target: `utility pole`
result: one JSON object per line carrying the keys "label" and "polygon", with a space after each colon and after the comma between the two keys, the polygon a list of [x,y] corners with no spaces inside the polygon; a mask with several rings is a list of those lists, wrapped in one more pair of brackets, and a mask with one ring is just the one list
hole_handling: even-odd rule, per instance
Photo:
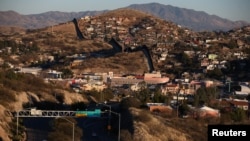
{"label": "utility pole", "polygon": [[179,98],[178,100],[179,97],[180,87],[177,92],[177,100],[176,104],[177,116],[178,119],[179,115],[178,117],[179,112]]}
{"label": "utility pole", "polygon": [[19,110],[17,113],[16,128],[16,135],[18,138],[19,126],[18,128],[19,124]]}
{"label": "utility pole", "polygon": [[179,97],[180,89],[181,91],[180,84],[182,87],[181,82],[180,81],[178,87],[179,87],[177,91],[177,96],[176,107],[177,115],[177,119],[179,116]]}
{"label": "utility pole", "polygon": [[109,108],[109,114],[108,127],[107,126],[108,130],[111,130],[111,112],[112,108],[111,110],[111,105],[107,105],[107,104],[106,100],[104,103],[98,103]]}
{"label": "utility pole", "polygon": [[118,125],[119,123],[118,128],[119,128],[118,135],[118,141],[120,141],[120,135],[121,121],[121,114],[119,113],[113,112],[115,111],[109,111],[112,113],[118,116],[119,117],[119,121]]}

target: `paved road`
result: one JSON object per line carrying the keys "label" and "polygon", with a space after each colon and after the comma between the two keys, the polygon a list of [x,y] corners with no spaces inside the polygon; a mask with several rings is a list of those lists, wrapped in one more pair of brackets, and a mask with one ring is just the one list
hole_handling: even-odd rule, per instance
{"label": "paved road", "polygon": [[88,119],[79,120],[78,122],[79,126],[83,129],[84,135],[84,141],[117,141],[117,135],[112,134],[112,133],[107,130],[108,120],[108,118],[86,118]]}
{"label": "paved road", "polygon": [[[83,140],[84,141],[117,141],[118,136],[113,134],[107,130],[107,126],[109,121],[109,118],[107,117],[101,117],[99,118],[77,118],[77,126],[78,126],[83,129],[83,135],[84,133]],[[53,120],[53,118],[24,118],[24,124],[27,130],[27,141],[42,141],[47,139],[48,134],[51,130],[51,124]]]}
{"label": "paved road", "polygon": [[42,118],[30,117],[28,118],[23,118],[24,125],[26,128],[27,137],[27,141],[42,141],[46,139],[47,139],[48,134],[51,130],[51,123],[53,120],[53,118]]}
{"label": "paved road", "polygon": [[[107,128],[109,121],[108,113],[103,113],[101,117],[94,117],[96,118],[90,117],[80,118],[76,118],[77,122],[77,126],[78,126],[83,129],[83,141],[117,141],[118,139],[118,135],[114,134],[113,133],[108,131]],[[28,118],[23,118],[24,126],[28,129],[27,132],[27,137],[28,137],[27,141],[41,141],[45,139],[47,139],[48,133],[52,130],[51,128],[54,118],[31,117],[30,117]],[[117,103],[112,103],[112,111],[117,109],[119,104]],[[114,117],[110,119],[111,124],[112,123],[117,121],[113,121]],[[111,116],[115,116],[116,115],[111,114]]]}
{"label": "paved road", "polygon": [[27,141],[42,141],[46,140],[49,132],[41,130],[34,129],[26,128],[27,137]]}

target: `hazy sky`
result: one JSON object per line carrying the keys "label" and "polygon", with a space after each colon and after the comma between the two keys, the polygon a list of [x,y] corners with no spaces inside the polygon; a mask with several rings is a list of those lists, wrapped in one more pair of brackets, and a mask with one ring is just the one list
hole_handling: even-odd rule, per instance
{"label": "hazy sky", "polygon": [[217,15],[223,18],[229,19],[234,21],[239,20],[244,20],[250,22],[250,0],[0,0],[0,11],[4,11],[13,10],[21,14],[27,15],[28,14],[37,14],[49,11],[73,12],[87,11],[98,10],[112,10],[128,6],[132,4],[138,4],[149,3],[154,2],[166,5],[170,5],[182,8],[192,9],[198,11],[203,11],[209,14]]}

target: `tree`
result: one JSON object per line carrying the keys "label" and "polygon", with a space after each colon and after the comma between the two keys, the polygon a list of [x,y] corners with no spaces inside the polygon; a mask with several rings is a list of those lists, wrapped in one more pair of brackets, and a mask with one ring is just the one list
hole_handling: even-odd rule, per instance
{"label": "tree", "polygon": [[217,98],[218,94],[216,90],[216,87],[210,87],[206,88],[199,88],[196,92],[195,96],[194,97],[194,106],[201,106],[205,104],[210,104],[210,101]]}
{"label": "tree", "polygon": [[192,64],[192,61],[189,56],[185,53],[183,52],[181,55],[181,61],[185,66],[189,66],[189,68]]}
{"label": "tree", "polygon": [[236,122],[240,122],[246,119],[247,115],[246,117],[246,112],[242,109],[238,108],[234,110],[231,114],[231,119]]}
{"label": "tree", "polygon": [[142,88],[137,95],[137,98],[144,104],[145,104],[149,101],[150,97],[150,90],[147,88]]}
{"label": "tree", "polygon": [[200,106],[204,105],[207,100],[207,97],[206,92],[204,88],[199,88],[196,92],[195,96],[195,100],[199,100],[195,102],[199,102],[195,104],[198,104],[195,106]]}
{"label": "tree", "polygon": [[0,65],[0,67],[4,69],[5,70],[9,69],[10,67],[8,63],[4,62],[4,63]]}
{"label": "tree", "polygon": [[73,74],[72,70],[68,69],[63,69],[62,72],[62,77],[65,78],[70,78],[74,75]]}
{"label": "tree", "polygon": [[89,74],[86,79],[88,83],[90,80]]}
{"label": "tree", "polygon": [[92,96],[97,100],[99,101],[102,100],[101,97],[100,91],[99,93],[96,89],[92,89],[90,90],[85,92],[86,95]]}
{"label": "tree", "polygon": [[[13,118],[11,122],[9,123],[11,135],[11,139],[14,141],[20,141],[24,139],[25,135],[25,127],[23,126],[23,122],[22,118],[19,118],[19,122],[17,123],[17,118]],[[17,129],[17,125],[18,123],[18,131]]]}
{"label": "tree", "polygon": [[217,98],[218,96],[218,94],[216,90],[216,87],[209,87],[205,88],[206,93],[207,97],[206,103],[207,102],[209,104],[211,103],[209,102]]}
{"label": "tree", "polygon": [[228,47],[231,49],[239,47],[238,46],[236,41],[234,40],[230,40],[228,44]]}
{"label": "tree", "polygon": [[179,109],[177,110],[179,110],[179,114],[182,115],[187,115],[187,114],[190,109],[186,103],[185,103],[181,105],[180,105]]}
{"label": "tree", "polygon": [[246,98],[249,102],[250,100],[250,94],[248,94]]}
{"label": "tree", "polygon": [[211,78],[216,78],[214,79],[220,80],[222,78],[223,74],[221,70],[222,69],[216,68],[213,70],[208,71],[207,76]]}
{"label": "tree", "polygon": [[114,97],[113,92],[111,88],[107,88],[103,89],[104,90],[100,93],[103,95],[103,100],[106,101],[113,98]]}
{"label": "tree", "polygon": [[152,98],[152,102],[157,103],[165,103],[167,98],[167,97],[163,95],[162,96],[161,89],[157,88],[154,93],[153,97]]}
{"label": "tree", "polygon": [[142,104],[137,98],[133,97],[129,97],[127,98],[122,100],[120,105],[122,109],[127,109],[131,107],[139,108],[141,105]]}

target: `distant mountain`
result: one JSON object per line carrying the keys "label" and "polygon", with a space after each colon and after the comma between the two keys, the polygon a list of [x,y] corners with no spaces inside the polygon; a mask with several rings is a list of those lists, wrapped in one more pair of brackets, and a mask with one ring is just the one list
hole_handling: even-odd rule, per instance
{"label": "distant mountain", "polygon": [[170,5],[165,5],[157,3],[150,3],[146,4],[134,4],[127,7],[130,8],[138,10],[149,13],[156,16],[166,20],[171,21],[175,23],[193,30],[198,31],[202,31],[206,30],[210,31],[219,30],[225,31],[244,26],[249,25],[250,23],[243,21],[231,21],[227,19],[222,18],[215,15],[210,15],[206,13],[201,11],[197,11],[188,9],[175,7]]}
{"label": "distant mountain", "polygon": [[[236,22],[221,18],[215,15],[210,15],[204,12],[191,10],[190,9],[180,8],[169,5],[165,5],[157,3],[149,3],[147,4],[134,4],[123,8],[128,8],[142,11],[168,21],[170,21],[182,26],[186,27],[195,31],[202,31],[206,30],[210,31],[219,30],[225,31],[244,26],[249,25],[249,23],[242,21],[236,21]],[[101,14],[109,10],[105,10],[103,11],[94,11],[72,12],[66,12],[52,11],[39,14],[23,15],[13,11],[8,11],[0,12],[0,25],[5,26],[17,26],[28,29],[33,29],[40,28],[70,21],[75,18],[79,18],[87,15],[92,16]]]}
{"label": "distant mountain", "polygon": [[3,11],[5,12],[0,12],[0,25],[5,26],[17,26],[22,27],[28,29],[32,29],[41,28],[66,22],[71,21],[75,18],[79,18],[87,15],[91,16],[93,15],[97,15],[106,11],[94,11],[74,12],[69,12],[71,13],[66,12],[52,11],[39,14],[23,15],[20,14],[14,11]]}

